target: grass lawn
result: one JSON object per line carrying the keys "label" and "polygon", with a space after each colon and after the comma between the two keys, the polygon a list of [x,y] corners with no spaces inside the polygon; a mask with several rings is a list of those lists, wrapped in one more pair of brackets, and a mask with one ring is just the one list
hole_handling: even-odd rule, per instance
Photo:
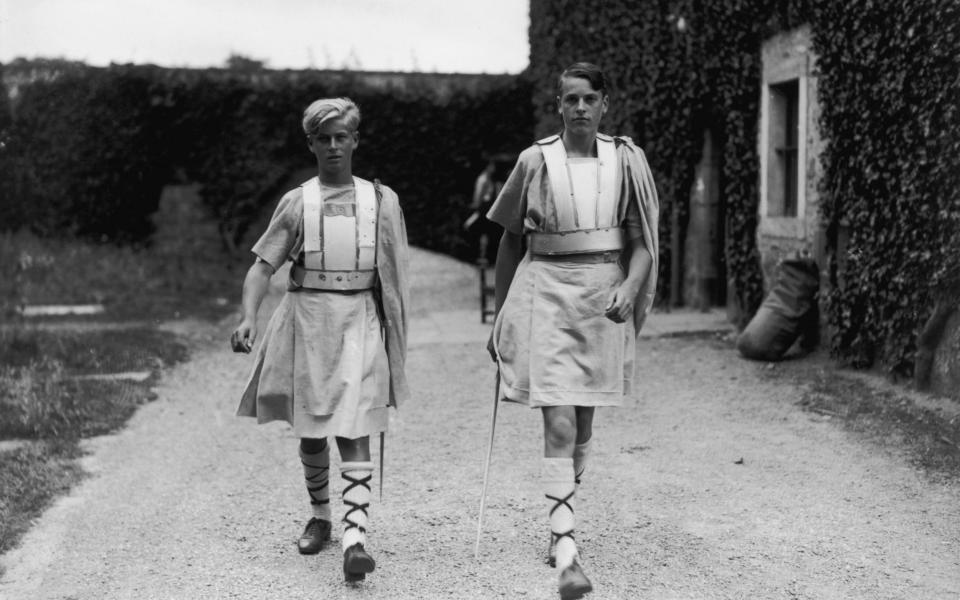
{"label": "grass lawn", "polygon": [[[148,245],[130,247],[39,237],[26,233],[0,233],[0,554],[14,548],[33,520],[84,476],[77,460],[82,454],[80,440],[120,429],[141,404],[150,401],[160,370],[187,359],[186,344],[154,328],[155,324],[177,318],[220,319],[237,309],[242,281],[251,256],[230,257],[222,251],[215,224],[201,212],[194,187],[174,186],[166,190],[155,220],[158,229]],[[18,316],[18,306],[42,304],[103,304],[105,312],[92,317],[44,318],[43,327],[32,326],[36,319]],[[85,379],[81,375],[118,373],[143,370],[152,373],[146,381]],[[123,327],[97,327],[98,323],[119,324]]]}
{"label": "grass lawn", "polygon": [[[0,454],[0,554],[10,549],[55,497],[68,491],[83,475],[76,462],[81,453],[79,442],[84,438],[108,433],[119,429],[139,406],[153,398],[151,388],[159,370],[187,358],[187,347],[155,329],[135,329],[71,332],[4,330],[0,333],[0,440],[17,440],[19,445]],[[125,371],[149,371],[153,374],[146,381],[79,379],[74,376],[93,373],[116,373]]]}

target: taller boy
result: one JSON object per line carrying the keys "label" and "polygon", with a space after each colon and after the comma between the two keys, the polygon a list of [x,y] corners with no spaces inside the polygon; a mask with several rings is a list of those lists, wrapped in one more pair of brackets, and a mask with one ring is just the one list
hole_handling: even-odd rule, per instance
{"label": "taller boy", "polygon": [[541,140],[523,152],[487,218],[504,226],[496,266],[496,296],[498,311],[489,348],[500,369],[502,397],[541,409],[544,427],[543,486],[548,503],[551,532],[550,556],[559,571],[559,593],[564,600],[579,598],[593,588],[581,567],[574,538],[576,490],[589,453],[595,406],[617,406],[633,390],[636,336],[653,299],[656,283],[658,198],[644,153],[627,138],[614,138],[597,132],[609,102],[604,74],[596,65],[576,62],[559,75],[557,109],[563,119],[563,133]]}
{"label": "taller boy", "polygon": [[251,375],[241,400],[237,415],[256,417],[259,423],[285,419],[300,439],[299,451],[313,514],[297,544],[302,554],[317,553],[331,537],[331,511],[329,503],[329,436],[335,436],[341,460],[344,505],[343,568],[346,581],[359,581],[376,566],[366,547],[372,469],[369,435],[387,430],[389,406],[396,407],[409,396],[404,372],[408,297],[406,231],[397,196],[390,188],[352,176],[352,157],[359,141],[360,112],[349,98],[316,100],[305,110],[302,123],[309,150],[316,156],[318,175],[283,196],[268,227],[252,249],[257,258],[244,279],[242,301],[243,318],[230,340],[235,352],[250,352],[257,337],[256,317],[273,273],[288,260],[292,261],[287,291],[269,322],[257,351]]}

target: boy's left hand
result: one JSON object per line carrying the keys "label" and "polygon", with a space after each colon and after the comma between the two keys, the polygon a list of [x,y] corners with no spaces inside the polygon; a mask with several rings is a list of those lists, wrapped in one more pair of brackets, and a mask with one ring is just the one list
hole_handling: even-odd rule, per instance
{"label": "boy's left hand", "polygon": [[633,313],[636,295],[622,285],[615,290],[611,297],[610,301],[605,310],[605,316],[612,321],[616,323],[624,323],[631,314]]}
{"label": "boy's left hand", "polygon": [[253,347],[253,343],[257,334],[255,325],[249,324],[245,319],[232,334],[230,340],[231,346],[234,352],[249,353]]}

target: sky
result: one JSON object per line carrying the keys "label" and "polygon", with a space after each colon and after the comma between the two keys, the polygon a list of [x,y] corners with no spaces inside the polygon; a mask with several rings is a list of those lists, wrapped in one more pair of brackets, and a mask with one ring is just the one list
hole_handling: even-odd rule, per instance
{"label": "sky", "polygon": [[112,63],[148,63],[162,66],[199,67],[222,66],[233,53],[264,62],[268,68],[311,68],[480,73],[518,73],[528,65],[529,4],[527,0],[11,0],[0,0],[0,62],[9,62],[15,58],[64,58],[102,67]]}

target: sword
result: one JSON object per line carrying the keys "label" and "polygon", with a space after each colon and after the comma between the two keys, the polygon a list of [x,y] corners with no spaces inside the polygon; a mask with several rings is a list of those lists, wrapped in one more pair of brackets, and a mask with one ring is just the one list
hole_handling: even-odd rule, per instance
{"label": "sword", "polygon": [[497,414],[499,403],[500,371],[498,366],[495,383],[494,403],[490,433],[486,457],[485,461],[479,513],[478,518],[476,543],[475,546],[475,559],[478,559],[479,549],[482,530],[482,525],[489,472],[492,457],[493,445]]}
{"label": "sword", "polygon": [[380,458],[379,489],[380,501],[382,504],[383,492],[383,484],[384,462],[385,440],[385,432],[381,431],[380,434]]}

